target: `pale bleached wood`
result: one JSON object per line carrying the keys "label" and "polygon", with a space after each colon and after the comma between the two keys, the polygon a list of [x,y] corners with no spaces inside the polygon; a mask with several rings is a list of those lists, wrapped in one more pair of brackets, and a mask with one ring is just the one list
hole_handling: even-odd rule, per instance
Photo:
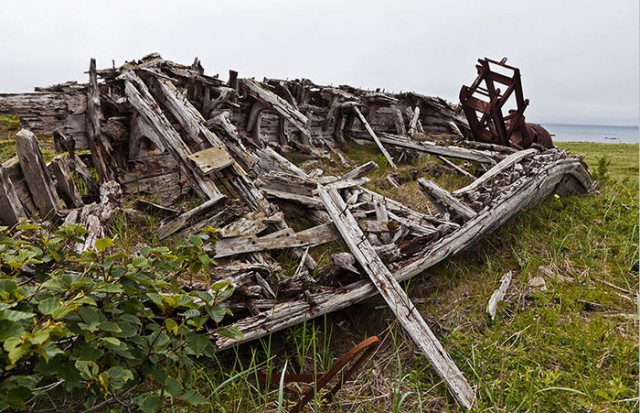
{"label": "pale bleached wood", "polygon": [[418,124],[420,113],[420,107],[416,106],[414,110],[412,111],[412,115],[409,126],[409,130],[408,135],[411,137],[418,132]]}
{"label": "pale bleached wood", "polygon": [[450,193],[433,182],[421,178],[417,180],[421,190],[433,205],[442,213],[449,213],[454,217],[463,220],[468,220],[473,218],[476,216],[476,212],[451,195]]}
{"label": "pale bleached wood", "polygon": [[90,61],[89,76],[89,82],[87,96],[87,110],[86,121],[87,139],[93,162],[101,182],[106,182],[115,179],[115,173],[113,169],[113,163],[111,156],[113,150],[109,141],[106,136],[102,133],[101,123],[102,115],[99,86],[98,88],[96,69],[96,61],[92,58]]}
{"label": "pale bleached wood", "polygon": [[61,201],[57,194],[56,190],[45,163],[36,136],[28,130],[22,129],[16,135],[16,150],[21,168],[35,204],[40,213],[42,218],[50,218],[61,209]]}
{"label": "pale bleached wood", "polygon": [[133,71],[127,70],[119,76],[125,81],[125,92],[131,105],[145,121],[155,132],[169,152],[174,156],[185,176],[192,176],[189,182],[202,199],[220,200],[223,196],[213,182],[200,176],[198,168],[189,161],[188,157],[193,151],[185,144],[180,136],[167,119],[162,112],[157,101],[153,97],[144,83]]}
{"label": "pale bleached wood", "polygon": [[278,249],[295,248],[320,245],[329,242],[337,240],[339,235],[331,223],[317,226],[297,233],[289,228],[282,230],[275,234],[270,234],[262,237],[250,236],[245,236],[220,239],[213,248],[215,253],[214,258],[218,259],[234,255]]}
{"label": "pale bleached wood", "polygon": [[81,208],[84,204],[75,184],[71,171],[68,166],[68,162],[65,158],[58,156],[51,161],[49,168],[55,179],[58,192],[68,208]]}
{"label": "pale bleached wood", "polygon": [[158,231],[158,238],[161,240],[167,238],[188,225],[190,221],[194,220],[210,211],[218,203],[224,199],[223,195],[213,199],[211,199],[169,221],[162,223]]}
{"label": "pale bleached wood", "polygon": [[468,383],[458,368],[448,355],[402,288],[382,261],[359,228],[356,220],[350,212],[336,189],[330,186],[326,187],[318,186],[318,193],[339,232],[354,256],[369,276],[376,288],[405,330],[426,356],[438,374],[444,381],[450,392],[459,404],[465,408],[470,409],[475,403],[475,392]]}
{"label": "pale bleached wood", "polygon": [[461,174],[470,178],[475,179],[475,176],[465,170],[447,159],[442,156],[438,155],[437,158]]}
{"label": "pale bleached wood", "polygon": [[4,166],[0,164],[0,224],[11,226],[17,224],[20,218],[26,218],[27,215],[17,195],[12,182]]}
{"label": "pale bleached wood", "polygon": [[473,190],[488,182],[510,167],[527,157],[540,151],[537,149],[526,149],[528,150],[519,151],[508,156],[502,160],[479,178],[467,186],[453,192],[454,195],[459,195]]}
{"label": "pale bleached wood", "polygon": [[256,82],[250,79],[243,79],[242,81],[243,85],[247,88],[254,97],[275,111],[280,115],[284,117],[296,127],[300,130],[300,131],[307,140],[311,135],[308,128],[308,118],[288,102],[278,96],[274,93],[263,88]]}
{"label": "pale bleached wood", "polygon": [[398,169],[394,162],[391,156],[382,144],[382,143],[365,118],[357,106],[353,106],[353,109],[357,115],[367,131],[376,144],[391,166],[395,169]]}
{"label": "pale bleached wood", "polygon": [[86,205],[81,208],[72,210],[67,216],[65,220],[65,224],[76,224],[80,225],[86,229],[87,233],[84,237],[84,241],[76,244],[75,248],[77,252],[85,251],[94,247],[97,239],[106,237],[111,219],[113,215],[120,207],[120,199],[122,195],[122,191],[120,185],[114,181],[109,181],[102,184],[100,188],[100,203],[93,203]]}
{"label": "pale bleached wood", "polygon": [[487,312],[490,316],[491,320],[494,320],[497,312],[497,306],[504,298],[513,276],[513,271],[510,271],[503,275],[500,281],[501,284],[499,288],[495,290],[491,296],[486,309]]}
{"label": "pale bleached wood", "polygon": [[[386,133],[383,133],[378,137],[381,142],[389,146],[394,146],[405,149],[410,149],[426,153],[473,161],[487,164],[496,165],[496,159],[502,154],[496,152],[463,148],[451,145],[447,146],[441,146],[429,141],[425,141],[421,142],[412,140],[406,137],[399,136]],[[361,136],[366,139],[365,135]]]}
{"label": "pale bleached wood", "polygon": [[344,174],[341,179],[357,179],[363,177],[367,175],[371,172],[379,168],[379,166],[374,161],[370,161],[357,167]]}

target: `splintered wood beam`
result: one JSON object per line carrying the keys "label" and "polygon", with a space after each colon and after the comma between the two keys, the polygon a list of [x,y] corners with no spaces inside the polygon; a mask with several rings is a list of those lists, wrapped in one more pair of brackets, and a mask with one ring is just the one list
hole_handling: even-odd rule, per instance
{"label": "splintered wood beam", "polygon": [[534,148],[519,151],[508,156],[502,160],[488,171],[469,185],[453,192],[453,194],[457,195],[469,192],[476,189],[482,185],[484,185],[504,171],[525,158],[531,155],[539,152],[539,150]]}
{"label": "splintered wood beam", "polygon": [[27,217],[27,215],[17,195],[12,182],[4,166],[0,164],[0,224],[12,226],[16,225],[20,218]]}
{"label": "splintered wood beam", "polygon": [[420,112],[420,108],[421,107],[417,106],[416,107],[412,112],[412,116],[410,122],[409,129],[409,133],[408,131],[409,136],[413,136],[418,130],[418,123]]}
{"label": "splintered wood beam", "polygon": [[54,184],[49,174],[41,152],[37,138],[33,133],[25,129],[23,129],[16,134],[16,150],[18,159],[30,192],[34,201],[35,205],[43,218],[50,218],[61,209],[60,204],[61,201],[57,194]]}
{"label": "splintered wood beam", "polygon": [[389,163],[395,170],[397,167],[393,161],[392,157],[384,147],[382,143],[369,124],[357,106],[352,106],[355,112],[364,126],[367,131]]}
{"label": "splintered wood beam", "polygon": [[67,162],[63,157],[58,156],[51,161],[49,168],[53,175],[56,181],[56,186],[60,195],[68,208],[81,208],[84,204],[75,184],[75,183]]}
{"label": "splintered wood beam", "polygon": [[286,229],[275,233],[266,235],[262,237],[252,236],[245,236],[221,239],[212,247],[215,259],[241,254],[262,251],[279,249],[305,247],[311,247],[319,245],[339,239],[339,234],[332,223],[328,223],[311,228],[297,233],[290,229]]}
{"label": "splintered wood beam", "polygon": [[90,61],[89,76],[89,82],[87,96],[87,104],[86,123],[87,139],[93,162],[101,182],[106,182],[111,180],[115,180],[115,174],[111,166],[111,158],[112,148],[110,142],[102,132],[101,125],[101,120],[102,114],[101,107],[100,94],[97,80],[96,65],[96,60],[92,58]]}
{"label": "splintered wood beam", "polygon": [[357,167],[346,173],[342,177],[342,179],[356,179],[364,177],[373,171],[380,167],[374,161],[370,161]]}
{"label": "splintered wood beam", "polygon": [[212,208],[215,205],[225,198],[223,197],[218,197],[214,199],[211,199],[196,207],[164,223],[160,227],[158,233],[158,238],[161,240],[165,239],[174,234],[178,231],[187,226],[190,221],[209,212]]}
{"label": "splintered wood beam", "polygon": [[176,160],[185,176],[190,177],[189,182],[202,199],[219,201],[223,196],[215,185],[210,179],[202,177],[198,168],[189,159],[191,152],[190,148],[186,145],[178,133],[164,115],[158,104],[142,81],[134,72],[127,70],[119,77],[125,81],[125,93],[130,104],[162,140],[165,147]]}
{"label": "splintered wood beam", "polygon": [[[407,137],[400,136],[386,133],[382,133],[378,140],[389,146],[393,146],[405,149],[409,149],[430,154],[462,159],[481,163],[494,165],[497,163],[495,158],[500,158],[501,154],[497,152],[463,148],[455,146],[440,146],[433,142],[423,141],[415,141]],[[360,136],[366,139],[365,135]]]}
{"label": "splintered wood beam", "polygon": [[447,159],[442,156],[438,155],[437,154],[437,158],[455,170],[463,175],[473,179],[475,179],[475,176],[465,170]]}
{"label": "splintered wood beam", "polygon": [[427,198],[440,212],[449,214],[464,221],[474,218],[478,214],[470,208],[454,197],[450,193],[433,182],[420,178],[418,182],[420,188]]}
{"label": "splintered wood beam", "polygon": [[89,249],[94,248],[96,240],[107,235],[108,225],[113,215],[120,207],[120,199],[122,195],[122,190],[120,185],[114,181],[109,181],[102,184],[100,188],[100,203],[92,203],[71,211],[67,216],[65,220],[65,224],[69,223],[82,225],[87,231],[83,242],[76,243],[75,248],[78,253]]}
{"label": "splintered wood beam", "polygon": [[274,93],[263,88],[256,82],[250,79],[243,79],[242,82],[249,90],[254,97],[285,118],[290,122],[298,129],[308,140],[311,136],[308,126],[309,121],[307,117],[285,100],[281,98]]}
{"label": "splintered wood beam", "polygon": [[453,396],[460,405],[467,409],[473,408],[476,397],[475,392],[467,382],[458,368],[448,355],[402,288],[382,261],[359,227],[357,222],[347,207],[337,190],[331,186],[325,187],[318,185],[318,193],[334,223],[354,256],[369,276],[375,286],[403,327],[426,356]]}

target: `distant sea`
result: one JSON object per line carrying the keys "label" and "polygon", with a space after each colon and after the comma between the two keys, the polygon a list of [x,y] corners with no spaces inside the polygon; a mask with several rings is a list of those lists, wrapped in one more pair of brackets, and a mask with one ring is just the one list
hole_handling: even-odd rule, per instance
{"label": "distant sea", "polygon": [[546,123],[541,125],[551,133],[553,141],[579,142],[616,143],[627,143],[636,144],[640,143],[640,128],[636,126],[589,125],[569,124],[556,124]]}

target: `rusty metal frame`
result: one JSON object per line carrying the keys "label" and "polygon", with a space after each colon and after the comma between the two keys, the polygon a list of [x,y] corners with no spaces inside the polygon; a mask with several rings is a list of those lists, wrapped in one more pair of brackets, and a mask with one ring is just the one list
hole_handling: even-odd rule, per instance
{"label": "rusty metal frame", "polygon": [[[298,374],[284,374],[283,381],[286,383],[316,383],[307,387],[301,392],[302,398],[290,411],[290,413],[299,413],[308,402],[311,401],[320,390],[329,385],[333,378],[339,375],[337,382],[324,397],[324,401],[330,401],[343,385],[353,374],[358,369],[371,357],[379,345],[380,341],[377,336],[372,336],[358,344],[350,350],[337,361],[327,373],[321,374],[308,373]],[[262,369],[258,373],[258,380],[263,383],[267,383],[278,380],[282,377],[282,373],[273,372],[271,375],[267,375]]]}
{"label": "rusty metal frame", "polygon": [[[511,147],[510,141],[515,132],[521,135],[521,140],[529,145],[530,141],[527,129],[524,125],[524,112],[530,101],[524,98],[521,81],[520,70],[506,64],[506,58],[499,62],[491,59],[479,59],[476,67],[478,75],[471,86],[462,86],[460,93],[460,100],[474,138],[480,142],[495,143]],[[503,113],[503,107],[512,95],[515,94],[516,108],[505,117]],[[491,65],[499,66],[512,74],[510,76],[492,70]]]}

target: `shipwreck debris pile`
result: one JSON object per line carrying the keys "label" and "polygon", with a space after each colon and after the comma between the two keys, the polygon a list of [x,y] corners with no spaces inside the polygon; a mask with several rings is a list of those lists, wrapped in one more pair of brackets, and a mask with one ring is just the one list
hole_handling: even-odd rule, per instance
{"label": "shipwreck debris pile", "polygon": [[[554,149],[533,148],[519,151],[509,147],[465,140],[471,131],[459,107],[442,100],[413,93],[396,94],[314,84],[310,80],[241,79],[231,70],[228,81],[206,75],[198,60],[188,67],[151,55],[121,67],[98,70],[92,59],[88,84],[66,83],[27,94],[0,95],[0,114],[19,115],[24,129],[17,136],[17,157],[0,166],[0,223],[13,226],[22,217],[81,223],[90,230],[80,249],[92,248],[94,240],[105,235],[111,215],[122,207],[122,194],[138,194],[137,209],[165,216],[157,232],[159,239],[187,235],[207,226],[219,228],[219,241],[208,251],[218,262],[211,279],[194,282],[188,287],[207,289],[210,282],[223,279],[232,281],[236,291],[227,303],[235,312],[234,324],[244,334],[243,338],[211,337],[218,351],[249,341],[381,293],[403,325],[439,373],[458,402],[468,407],[474,403],[474,393],[398,284],[463,249],[495,229],[521,209],[534,205],[553,193],[589,191],[592,183],[583,161]],[[354,166],[343,176],[325,176],[321,170],[303,170],[289,160],[293,154],[349,164],[342,152],[348,142],[373,141],[391,168],[418,153],[465,160],[484,166],[485,173],[468,186],[451,193],[424,177],[416,177],[433,213],[421,213],[363,186],[367,174],[378,167],[373,161]],[[349,250],[334,255],[331,266],[319,269],[308,248],[344,239]],[[58,155],[45,165],[35,135],[53,134]],[[285,276],[277,257],[281,250],[291,251],[299,263],[293,275]],[[180,200],[194,193],[202,203],[180,210]],[[291,229],[292,220],[305,222],[305,229]]]}

